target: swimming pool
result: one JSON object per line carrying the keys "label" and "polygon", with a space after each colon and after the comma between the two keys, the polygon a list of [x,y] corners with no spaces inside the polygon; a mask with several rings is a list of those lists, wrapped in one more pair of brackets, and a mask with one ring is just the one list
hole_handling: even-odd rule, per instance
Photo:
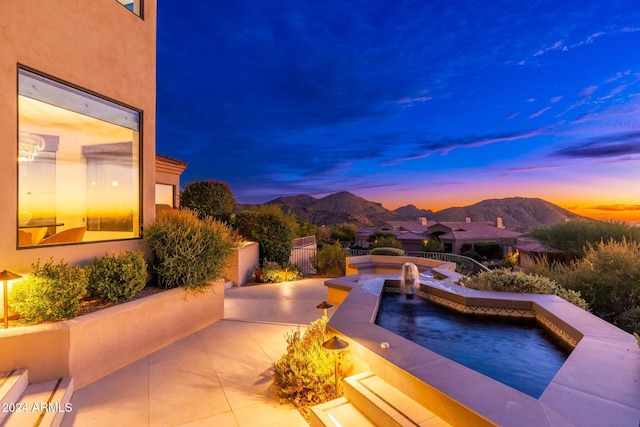
{"label": "swimming pool", "polygon": [[569,352],[553,337],[533,319],[502,318],[495,316],[464,314],[423,298],[408,300],[401,293],[383,292],[376,318],[376,324],[443,356],[503,383],[535,398],[540,396],[568,357]]}

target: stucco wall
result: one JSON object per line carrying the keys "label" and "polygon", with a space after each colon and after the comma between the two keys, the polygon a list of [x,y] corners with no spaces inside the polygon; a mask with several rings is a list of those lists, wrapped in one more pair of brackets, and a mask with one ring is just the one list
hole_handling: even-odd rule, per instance
{"label": "stucco wall", "polygon": [[252,280],[253,273],[259,264],[259,244],[256,242],[250,242],[245,245],[235,250],[225,274],[225,279],[233,282],[233,286],[243,286]]}
{"label": "stucco wall", "polygon": [[69,376],[73,376],[76,388],[80,388],[184,337],[222,318],[224,314],[224,283],[219,281],[202,293],[188,294],[181,288],[166,291],[62,322],[0,330],[0,348],[11,350],[0,352],[0,371],[24,368],[28,369],[31,383]]}
{"label": "stucco wall", "polygon": [[28,273],[33,262],[53,257],[57,260],[62,258],[71,264],[90,262],[94,256],[126,250],[145,249],[140,239],[123,241],[51,247],[36,247],[17,250],[17,137],[18,133],[17,88],[18,65],[24,66],[143,111],[142,120],[142,219],[144,224],[151,222],[155,215],[155,114],[156,0],[145,0],[143,20],[114,0],[77,1],[73,0],[39,1],[3,0],[0,15],[0,130],[0,142],[3,154],[0,158],[0,198],[3,202],[0,212],[0,269],[6,268],[20,274]]}

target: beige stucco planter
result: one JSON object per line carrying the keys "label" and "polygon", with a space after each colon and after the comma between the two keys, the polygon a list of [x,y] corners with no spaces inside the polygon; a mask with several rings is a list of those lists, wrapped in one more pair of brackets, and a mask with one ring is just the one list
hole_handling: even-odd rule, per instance
{"label": "beige stucco planter", "polygon": [[256,242],[245,242],[240,248],[236,248],[233,255],[230,260],[225,275],[226,280],[233,282],[233,286],[242,286],[251,281],[254,272],[259,264],[259,244]]}
{"label": "beige stucco planter", "polygon": [[75,388],[80,388],[180,339],[222,318],[224,314],[224,281],[218,281],[201,293],[188,293],[182,288],[168,290],[143,298],[118,305],[62,322],[0,330],[0,371],[22,368],[28,368],[30,382],[37,382],[73,375]]}

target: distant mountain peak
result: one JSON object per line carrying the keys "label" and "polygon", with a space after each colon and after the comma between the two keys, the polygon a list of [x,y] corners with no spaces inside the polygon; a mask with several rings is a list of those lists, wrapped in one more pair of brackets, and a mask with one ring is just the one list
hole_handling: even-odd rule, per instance
{"label": "distant mountain peak", "polygon": [[310,222],[319,225],[327,225],[349,223],[359,227],[380,226],[387,221],[400,220],[417,220],[421,217],[425,217],[429,220],[443,222],[465,222],[467,218],[474,222],[496,222],[497,218],[502,218],[503,225],[509,230],[525,232],[535,227],[553,224],[570,219],[583,218],[545,200],[538,198],[512,197],[497,199],[488,199],[469,206],[448,208],[437,212],[418,208],[411,203],[391,211],[383,207],[381,203],[369,201],[348,191],[341,191],[321,198],[303,195],[280,197],[266,203],[282,206],[288,212],[295,214],[298,220]]}

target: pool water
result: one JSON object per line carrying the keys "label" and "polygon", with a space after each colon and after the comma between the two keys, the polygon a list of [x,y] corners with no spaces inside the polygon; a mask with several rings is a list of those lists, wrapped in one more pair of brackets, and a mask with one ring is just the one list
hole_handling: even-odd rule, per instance
{"label": "pool water", "polygon": [[382,296],[376,320],[376,324],[443,356],[503,383],[535,398],[539,397],[568,357],[568,353],[554,337],[537,325],[534,319],[520,319],[464,314],[430,301],[418,297],[408,301],[403,294],[385,292]]}

